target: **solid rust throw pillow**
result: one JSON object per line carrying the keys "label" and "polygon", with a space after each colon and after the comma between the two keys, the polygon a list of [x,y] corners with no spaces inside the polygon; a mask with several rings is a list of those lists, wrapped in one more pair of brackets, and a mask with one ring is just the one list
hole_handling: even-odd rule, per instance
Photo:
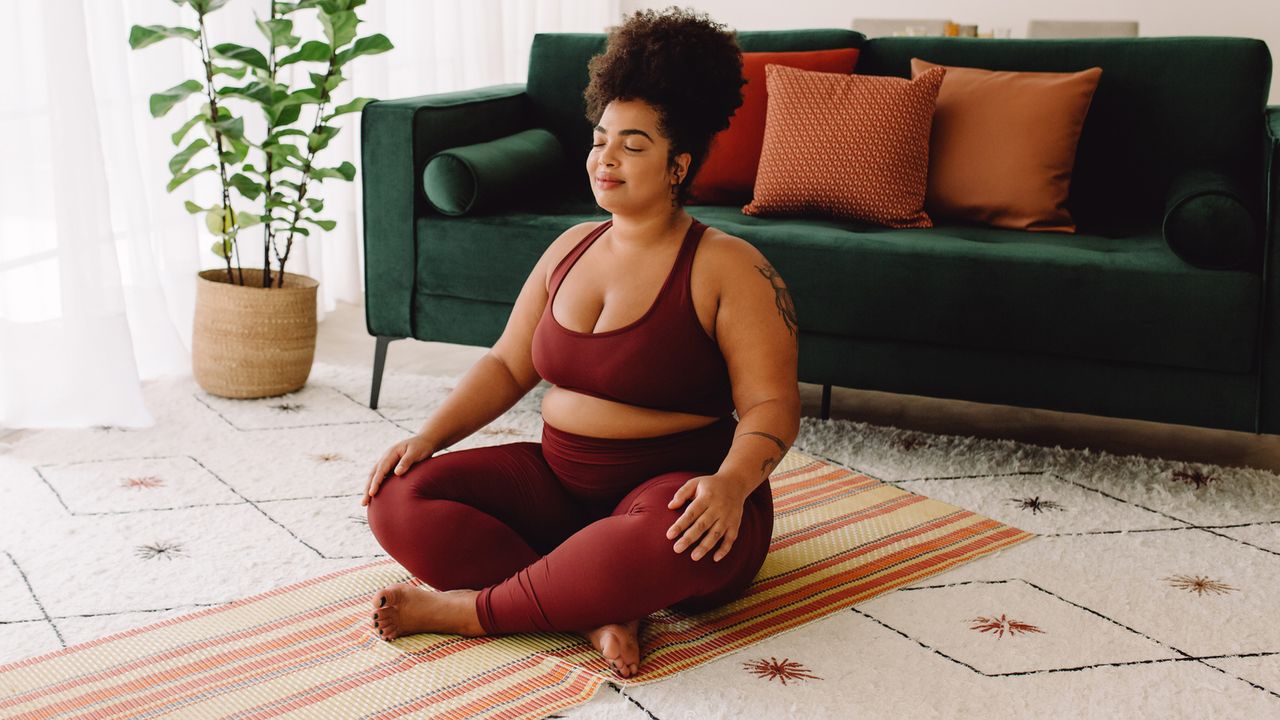
{"label": "solid rust throw pillow", "polygon": [[769,98],[765,131],[753,200],[741,210],[748,215],[818,214],[847,219],[863,220],[897,228],[924,228],[933,226],[924,208],[931,123],[936,98],[946,72],[940,67],[911,80],[895,77],[812,72],[771,64],[765,66]]}
{"label": "solid rust throw pillow", "polygon": [[751,200],[759,162],[766,120],[767,94],[765,66],[772,63],[808,70],[849,74],[854,71],[859,52],[856,48],[786,52],[761,52],[743,53],[743,76],[748,83],[742,87],[743,103],[731,117],[729,127],[717,134],[690,190],[689,204],[718,204],[741,205]]}
{"label": "solid rust throw pillow", "polygon": [[937,65],[915,57],[911,60],[913,77],[944,67],[947,75],[938,96],[933,120],[926,210],[934,217],[971,221],[1011,229],[1075,233],[1076,227],[1067,205],[1077,145],[1102,69],[1097,67],[1077,72],[1013,72]]}

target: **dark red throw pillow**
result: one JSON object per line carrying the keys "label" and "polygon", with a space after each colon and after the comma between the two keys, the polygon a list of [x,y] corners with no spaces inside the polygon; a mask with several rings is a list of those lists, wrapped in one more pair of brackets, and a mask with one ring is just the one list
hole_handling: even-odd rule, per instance
{"label": "dark red throw pillow", "polygon": [[743,75],[747,82],[743,87],[743,103],[731,118],[729,127],[715,136],[706,159],[694,180],[689,197],[689,204],[718,204],[741,205],[751,201],[764,137],[767,105],[766,64],[774,64],[806,70],[849,74],[854,71],[859,52],[856,48],[791,52],[763,52],[743,53]]}

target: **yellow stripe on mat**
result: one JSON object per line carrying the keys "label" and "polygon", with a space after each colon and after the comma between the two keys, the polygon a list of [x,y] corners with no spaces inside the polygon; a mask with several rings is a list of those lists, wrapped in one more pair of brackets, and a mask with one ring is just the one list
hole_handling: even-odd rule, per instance
{"label": "yellow stripe on mat", "polygon": [[573,633],[536,633],[477,638],[425,633],[387,643],[377,636],[367,618],[373,592],[396,581],[422,584],[391,558],[343,570],[224,605],[134,629],[0,667],[0,716],[8,718],[89,718],[214,717],[242,720],[273,717],[341,717],[538,718],[586,702],[608,681],[627,686],[656,681],[955,566],[1027,540],[1035,535],[935,500],[906,491],[792,450],[771,478],[775,507],[775,528],[770,552],[753,585],[740,600],[695,616],[664,608],[642,624],[643,672],[627,681],[617,678],[586,640]]}

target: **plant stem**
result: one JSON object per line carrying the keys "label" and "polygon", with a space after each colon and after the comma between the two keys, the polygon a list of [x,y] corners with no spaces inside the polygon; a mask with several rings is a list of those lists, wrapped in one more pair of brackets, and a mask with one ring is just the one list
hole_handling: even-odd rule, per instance
{"label": "plant stem", "polygon": [[[274,237],[274,231],[270,223],[271,210],[266,206],[272,196],[272,157],[270,151],[264,147],[263,151],[266,159],[266,164],[264,169],[265,181],[264,211],[266,215],[266,220],[263,224],[264,243],[263,278],[263,288],[269,288],[272,283],[270,267],[270,250]],[[269,87],[273,99],[275,94],[276,67],[275,44],[273,39],[269,39]],[[267,113],[267,130],[266,137],[269,139],[274,129],[271,118],[270,113]],[[276,18],[276,5],[275,0],[268,0],[270,7],[270,18],[273,22]]]}
{"label": "plant stem", "polygon": [[[214,124],[215,143],[214,148],[217,155],[222,191],[224,227],[222,237],[225,251],[226,236],[225,231],[227,214],[235,215],[231,209],[225,165],[222,155],[222,133],[216,126],[218,119],[218,108],[213,83],[212,63],[207,44],[204,13],[198,13],[200,49],[206,73],[206,93],[209,99],[211,120]],[[229,283],[235,283],[235,277],[232,273],[230,253],[223,253],[227,263],[227,275]],[[233,240],[232,247],[237,257],[236,265],[239,272],[239,284],[243,286],[243,275],[238,256],[238,248]]]}
{"label": "plant stem", "polygon": [[[294,213],[286,243],[285,253],[281,263],[282,269],[290,254],[293,238],[295,234],[294,229],[298,224],[301,211],[301,204],[305,198],[310,171],[315,154],[314,150],[309,149],[307,157],[302,169],[302,181],[299,187],[298,199],[299,206],[294,208]],[[323,123],[323,110],[328,98],[328,89],[323,89],[334,69],[333,62],[336,56],[331,56],[329,66],[322,84],[322,96],[321,101],[317,106],[316,120],[311,133],[314,134]]]}

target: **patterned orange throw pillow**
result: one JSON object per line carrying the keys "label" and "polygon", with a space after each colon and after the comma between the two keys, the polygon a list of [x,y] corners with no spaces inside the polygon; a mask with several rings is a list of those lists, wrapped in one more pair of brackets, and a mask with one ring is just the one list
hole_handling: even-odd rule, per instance
{"label": "patterned orange throw pillow", "polygon": [[928,176],[930,131],[935,102],[946,72],[941,66],[911,80],[885,76],[852,75],[807,71],[771,64],[766,66],[768,101],[765,132],[752,202],[743,207],[742,213],[755,216],[817,214],[874,222],[896,228],[926,228],[934,226],[924,207]]}

